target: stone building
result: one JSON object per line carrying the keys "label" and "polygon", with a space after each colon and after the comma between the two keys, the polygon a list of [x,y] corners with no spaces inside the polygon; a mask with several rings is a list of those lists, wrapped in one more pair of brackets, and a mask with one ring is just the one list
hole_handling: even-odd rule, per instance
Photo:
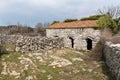
{"label": "stone building", "polygon": [[100,30],[97,30],[95,29],[97,22],[96,20],[85,20],[87,21],[82,21],[66,22],[56,23],[54,24],[49,26],[46,30],[46,36],[49,37],[59,37],[64,39],[64,47],[72,48],[78,50],[91,50],[96,44],[99,40],[100,36]]}

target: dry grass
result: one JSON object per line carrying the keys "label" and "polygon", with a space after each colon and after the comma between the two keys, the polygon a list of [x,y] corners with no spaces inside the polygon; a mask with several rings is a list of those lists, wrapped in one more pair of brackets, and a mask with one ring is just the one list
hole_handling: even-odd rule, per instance
{"label": "dry grass", "polygon": [[108,28],[103,28],[101,31],[101,36],[99,41],[96,45],[94,49],[93,48],[92,52],[90,56],[94,59],[100,61],[98,60],[103,60],[104,58],[103,54],[104,55],[103,53],[104,45],[107,40],[109,40],[109,38],[111,38],[113,34],[112,35],[112,31]]}
{"label": "dry grass", "polygon": [[104,55],[103,51],[105,42],[108,41],[109,41],[115,44],[120,43],[120,33],[117,34],[113,36],[113,35],[112,31],[108,28],[103,28],[101,31],[101,36],[99,41],[96,45],[95,47],[92,51],[90,55],[91,58],[97,60],[97,61],[104,60]]}
{"label": "dry grass", "polygon": [[119,33],[115,35],[111,38],[108,40],[115,44],[120,43],[120,33]]}

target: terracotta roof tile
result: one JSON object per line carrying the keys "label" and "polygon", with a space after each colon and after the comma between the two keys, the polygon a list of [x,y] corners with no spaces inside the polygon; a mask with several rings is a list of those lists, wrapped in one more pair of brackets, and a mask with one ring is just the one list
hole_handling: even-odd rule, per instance
{"label": "terracotta roof tile", "polygon": [[63,28],[85,28],[92,27],[96,27],[97,23],[97,20],[87,20],[85,21],[80,21],[68,22],[64,22],[56,23],[52,25],[49,26],[48,29],[52,29]]}

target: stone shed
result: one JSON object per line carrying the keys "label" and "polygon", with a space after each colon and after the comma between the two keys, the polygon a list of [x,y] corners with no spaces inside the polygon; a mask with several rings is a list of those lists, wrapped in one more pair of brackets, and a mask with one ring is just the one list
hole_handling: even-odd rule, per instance
{"label": "stone shed", "polygon": [[78,50],[91,50],[96,44],[99,40],[100,36],[100,30],[97,30],[95,29],[97,22],[96,20],[87,20],[85,21],[80,21],[68,22],[64,22],[56,23],[52,25],[49,26],[46,30],[46,36],[49,37],[59,37],[64,39],[64,46],[70,48],[72,48]]}

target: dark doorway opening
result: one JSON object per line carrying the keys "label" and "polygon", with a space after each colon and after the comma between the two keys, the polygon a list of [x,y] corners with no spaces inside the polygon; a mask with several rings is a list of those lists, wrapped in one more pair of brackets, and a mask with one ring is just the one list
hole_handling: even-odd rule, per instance
{"label": "dark doorway opening", "polygon": [[57,37],[59,36],[55,36],[53,37]]}
{"label": "dark doorway opening", "polygon": [[74,39],[71,37],[68,38],[71,40],[71,48],[74,48]]}
{"label": "dark doorway opening", "polygon": [[92,48],[92,40],[88,38],[86,39],[87,43],[87,50],[91,50]]}

